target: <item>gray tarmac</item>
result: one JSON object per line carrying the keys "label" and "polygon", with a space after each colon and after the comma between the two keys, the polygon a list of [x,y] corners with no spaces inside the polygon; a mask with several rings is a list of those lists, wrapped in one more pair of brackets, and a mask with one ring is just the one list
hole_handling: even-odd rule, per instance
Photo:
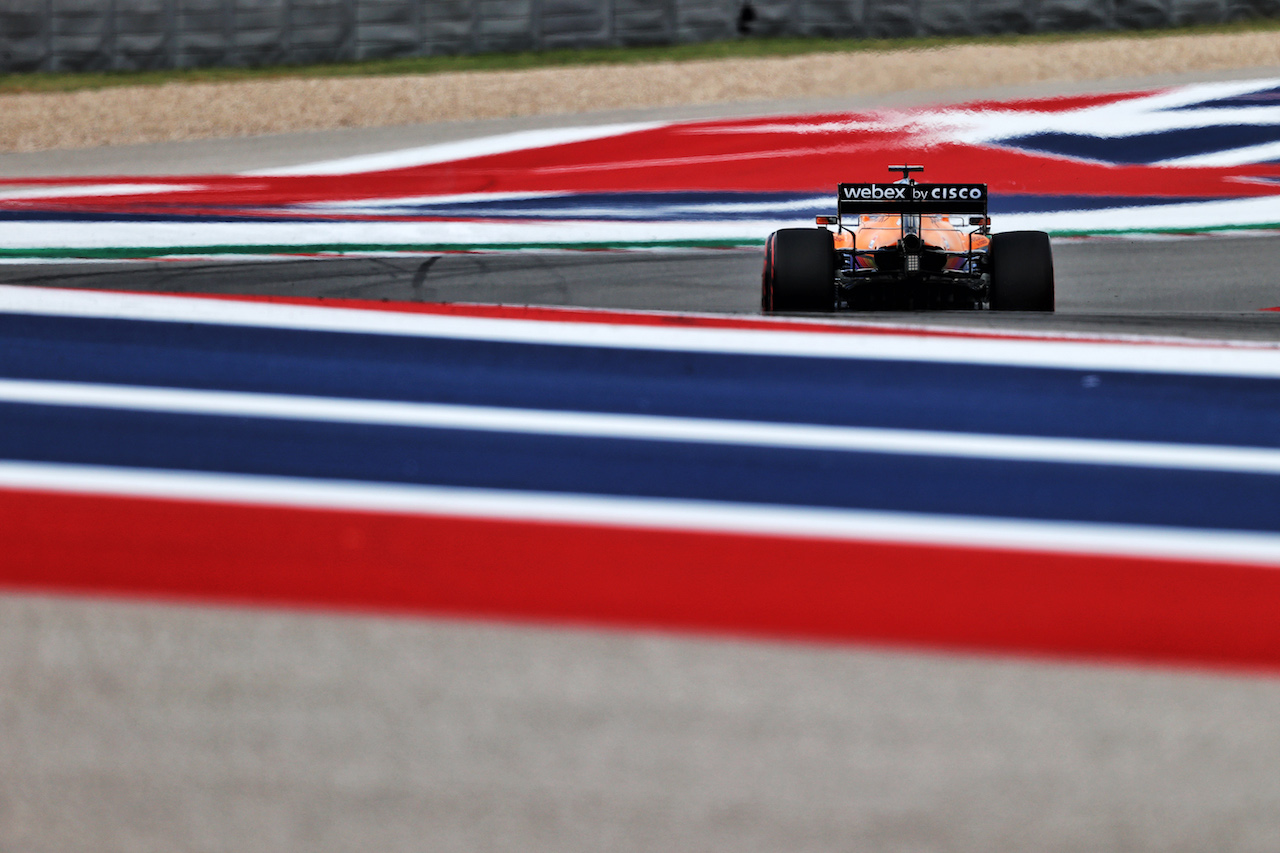
{"label": "gray tarmac", "polygon": [[[64,287],[165,292],[246,294],[404,301],[497,303],[626,309],[758,313],[762,249],[725,249],[652,252],[527,252],[374,258],[364,257],[206,261],[0,265],[0,283]],[[840,313],[831,319],[1066,333],[1143,334],[1209,339],[1280,340],[1280,313],[1263,310],[1280,306],[1280,236],[1269,234],[1177,240],[1080,240],[1060,242],[1054,246],[1058,309],[1053,315],[958,312]]]}
{"label": "gray tarmac", "polygon": [[0,848],[11,853],[109,853],[113,851],[583,851],[1047,851],[1274,851],[1280,847],[1280,684],[1276,679],[642,634],[11,596],[0,602]]}
{"label": "gray tarmac", "polygon": [[[1223,673],[652,634],[9,594],[0,597],[0,850],[10,853],[229,851],[705,851],[1242,851],[1280,851],[1280,681],[1271,674]],[[754,312],[758,297],[759,251],[485,255],[216,263],[0,265],[0,282],[75,287]],[[957,314],[853,315],[856,319],[1276,341],[1280,300],[1274,237],[1167,242],[1066,242],[1055,245],[1061,311],[1053,316]],[[270,158],[203,143],[188,149],[194,171],[266,167]],[[137,153],[101,153],[100,168],[141,175]],[[359,136],[315,142],[340,157],[379,144]]]}

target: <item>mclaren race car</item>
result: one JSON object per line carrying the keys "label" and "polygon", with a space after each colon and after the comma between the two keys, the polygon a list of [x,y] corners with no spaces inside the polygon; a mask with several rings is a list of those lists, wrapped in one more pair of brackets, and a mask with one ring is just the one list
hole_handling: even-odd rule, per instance
{"label": "mclaren race car", "polygon": [[765,312],[827,312],[838,310],[985,309],[1015,311],[1054,311],[1054,279],[1051,249],[1047,234],[1033,230],[991,234],[986,184],[920,184],[910,176],[924,167],[916,165],[889,166],[903,176],[892,183],[839,184],[835,216],[817,216],[818,228],[794,228],[777,230],[767,239],[762,282],[762,307]]}

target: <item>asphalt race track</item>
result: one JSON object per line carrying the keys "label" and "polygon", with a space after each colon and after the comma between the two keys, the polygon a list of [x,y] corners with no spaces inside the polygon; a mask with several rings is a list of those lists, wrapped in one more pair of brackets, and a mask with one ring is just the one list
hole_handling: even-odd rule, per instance
{"label": "asphalt race track", "polygon": [[[406,257],[82,263],[0,266],[0,283],[148,292],[211,293],[428,302],[464,302],[737,313],[758,312],[761,251],[748,249],[616,252],[542,252],[447,254],[418,258]],[[1280,340],[1280,313],[1262,310],[1280,306],[1280,237],[1270,234],[1242,237],[1202,237],[1180,240],[1059,240],[1054,247],[1058,310],[1054,316],[1003,315],[987,312],[914,312],[907,314],[842,314],[852,319],[1071,332],[1129,333],[1223,339]]]}
{"label": "asphalt race track", "polygon": [[[410,618],[23,594],[0,596],[0,849],[17,853],[131,851],[665,851],[722,849],[748,851],[1276,851],[1280,843],[1280,679],[1257,673],[940,654],[909,649],[735,640],[728,637]],[[749,313],[758,311],[760,250],[480,253],[406,257],[0,264],[0,283],[99,289]],[[942,313],[852,315],[856,320],[1280,342],[1280,266],[1280,237],[1260,236],[1171,240],[1072,240],[1055,243],[1059,313],[1049,316]]]}

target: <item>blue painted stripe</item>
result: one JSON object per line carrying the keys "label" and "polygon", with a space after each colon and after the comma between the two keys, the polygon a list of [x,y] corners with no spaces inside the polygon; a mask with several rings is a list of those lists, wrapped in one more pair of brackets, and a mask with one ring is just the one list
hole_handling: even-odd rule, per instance
{"label": "blue painted stripe", "polygon": [[18,378],[497,406],[985,433],[1273,447],[1280,447],[1280,380],[851,359],[739,355],[542,345],[173,323],[0,315],[0,376]]}
{"label": "blue painted stripe", "polygon": [[15,460],[545,492],[707,500],[759,504],[900,511],[1022,519],[1044,519],[1280,532],[1280,476],[1002,461],[487,432],[109,410],[76,407],[0,404],[0,457]]}
{"label": "blue painted stripe", "polygon": [[1151,164],[1164,160],[1236,149],[1280,141],[1280,125],[1233,124],[1116,136],[1097,136],[1059,132],[1045,132],[998,140],[1001,144],[1032,151],[1118,164]]}
{"label": "blue painted stripe", "polygon": [[1173,111],[1187,111],[1222,108],[1235,109],[1251,107],[1269,107],[1280,106],[1280,87],[1272,87],[1238,95],[1184,104],[1166,108]]}

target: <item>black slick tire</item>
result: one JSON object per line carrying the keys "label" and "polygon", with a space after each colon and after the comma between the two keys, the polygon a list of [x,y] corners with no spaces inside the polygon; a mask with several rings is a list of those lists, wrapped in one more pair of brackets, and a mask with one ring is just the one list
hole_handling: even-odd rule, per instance
{"label": "black slick tire", "polygon": [[778,312],[832,312],[835,308],[835,256],[833,235],[825,229],[780,229],[767,239],[762,280],[762,310],[767,313]]}
{"label": "black slick tire", "polygon": [[1052,254],[1048,234],[1036,231],[1017,231],[992,235],[988,258],[990,273],[989,305],[992,310],[1007,311],[1052,312],[1055,307],[1054,276]]}

